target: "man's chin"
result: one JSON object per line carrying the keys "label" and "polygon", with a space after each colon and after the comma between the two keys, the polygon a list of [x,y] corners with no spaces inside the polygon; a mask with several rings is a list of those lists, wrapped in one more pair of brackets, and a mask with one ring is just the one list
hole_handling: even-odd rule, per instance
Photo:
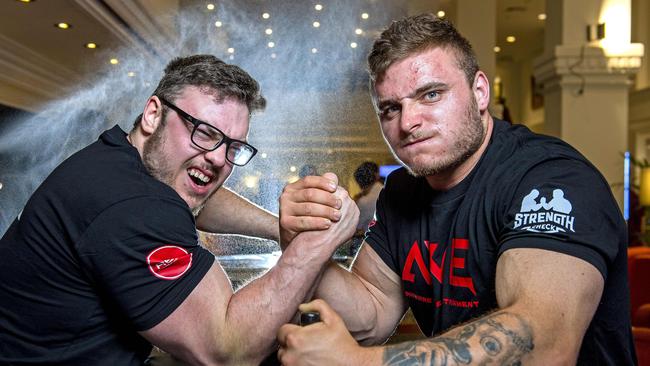
{"label": "man's chin", "polygon": [[463,161],[430,161],[425,163],[419,162],[421,163],[410,164],[406,166],[409,173],[410,174],[415,177],[423,177],[440,174],[447,172],[453,169]]}

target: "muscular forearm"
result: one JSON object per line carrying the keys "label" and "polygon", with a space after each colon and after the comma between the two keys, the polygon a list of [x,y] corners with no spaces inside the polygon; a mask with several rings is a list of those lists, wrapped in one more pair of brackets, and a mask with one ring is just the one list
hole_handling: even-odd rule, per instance
{"label": "muscular forearm", "polygon": [[280,326],[290,321],[297,312],[298,305],[306,300],[313,284],[321,274],[331,254],[313,241],[309,243],[296,239],[285,251],[276,265],[263,276],[246,285],[232,296],[227,308],[225,324],[230,335],[230,344],[228,348],[242,351],[240,359],[249,361],[253,363],[261,361],[260,357],[271,352],[276,345],[276,334]]}
{"label": "muscular forearm", "polygon": [[419,341],[408,342],[384,347],[381,356],[381,365],[448,365],[485,364],[508,365],[519,364],[535,350],[535,336],[531,323],[518,313],[502,310],[485,316],[477,320],[455,328],[437,337]]}
{"label": "muscular forearm", "polygon": [[279,241],[279,228],[278,217],[270,212],[258,206],[224,187],[222,187],[210,198],[196,220],[197,228],[203,231],[218,233],[235,234],[259,237]]}
{"label": "muscular forearm", "polygon": [[325,270],[316,290],[314,298],[324,299],[343,319],[347,328],[357,341],[363,344],[381,344],[390,334],[394,328],[389,326],[387,330],[383,330],[377,316],[377,311],[371,293],[361,280],[353,273],[341,267],[332,261]]}

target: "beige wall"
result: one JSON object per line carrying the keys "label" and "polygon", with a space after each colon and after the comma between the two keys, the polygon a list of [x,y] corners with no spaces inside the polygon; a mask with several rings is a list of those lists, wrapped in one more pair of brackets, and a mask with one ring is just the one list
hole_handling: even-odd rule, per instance
{"label": "beige wall", "polygon": [[632,31],[631,36],[633,42],[643,43],[645,46],[645,56],[642,65],[635,78],[635,89],[638,90],[648,88],[650,88],[650,63],[648,59],[648,54],[650,50],[650,1],[646,0],[632,0]]}

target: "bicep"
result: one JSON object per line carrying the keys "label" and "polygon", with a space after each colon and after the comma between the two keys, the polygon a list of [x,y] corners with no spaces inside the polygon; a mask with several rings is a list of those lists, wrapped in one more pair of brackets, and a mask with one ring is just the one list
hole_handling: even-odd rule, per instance
{"label": "bicep", "polygon": [[139,333],[153,344],[181,359],[194,363],[201,360],[206,361],[220,356],[220,347],[226,340],[224,329],[227,306],[233,292],[230,282],[221,266],[216,261],[187,298],[165,319],[150,329]]}
{"label": "bicep", "polygon": [[352,271],[370,294],[370,298],[376,310],[376,339],[382,341],[389,337],[392,333],[407,309],[407,304],[403,296],[402,291],[401,279],[381,258],[368,244],[364,242],[352,268]]}
{"label": "bicep", "polygon": [[576,357],[583,336],[595,312],[603,292],[604,280],[600,272],[591,264],[579,258],[560,253],[539,249],[518,248],[508,250],[502,254],[498,261],[495,281],[497,300],[500,308],[507,308],[520,314],[529,321],[533,331],[536,347],[554,349],[563,348],[572,352]]}

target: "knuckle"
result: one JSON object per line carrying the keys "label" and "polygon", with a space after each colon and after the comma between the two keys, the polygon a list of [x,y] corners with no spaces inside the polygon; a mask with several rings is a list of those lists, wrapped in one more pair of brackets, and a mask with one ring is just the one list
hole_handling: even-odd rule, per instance
{"label": "knuckle", "polygon": [[302,229],[308,228],[308,222],[307,218],[303,218],[305,217],[301,218],[300,217],[299,223],[299,227]]}
{"label": "knuckle", "polygon": [[286,336],[285,341],[286,341],[285,344],[286,344],[288,348],[295,348],[299,347],[300,342],[300,338],[293,333],[290,333]]}

